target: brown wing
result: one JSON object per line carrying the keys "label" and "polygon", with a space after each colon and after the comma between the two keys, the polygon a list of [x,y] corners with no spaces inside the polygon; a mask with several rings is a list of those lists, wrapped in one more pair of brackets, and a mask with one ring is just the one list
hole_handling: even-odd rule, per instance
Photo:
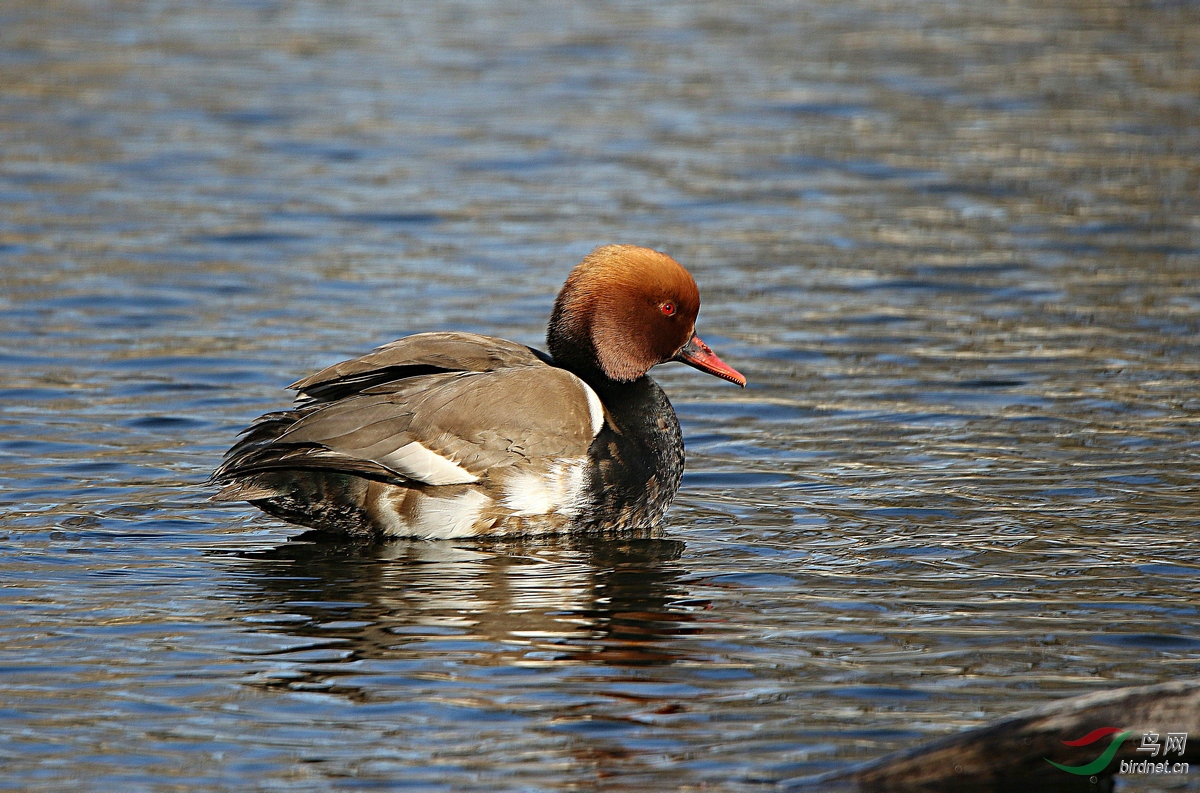
{"label": "brown wing", "polygon": [[524,463],[583,457],[603,422],[599,401],[589,387],[569,372],[548,365],[527,347],[469,334],[422,334],[381,348],[361,358],[336,365],[296,383],[304,399],[296,409],[264,415],[229,452],[213,479],[225,481],[271,470],[318,469],[348,473],[389,482],[440,485],[473,483],[491,471]]}
{"label": "brown wing", "polygon": [[289,388],[298,391],[301,399],[312,402],[334,401],[376,385],[419,375],[459,371],[482,372],[522,366],[537,366],[549,360],[542,353],[511,341],[475,334],[456,332],[432,332],[412,335],[384,345],[361,357],[338,363],[293,383]]}

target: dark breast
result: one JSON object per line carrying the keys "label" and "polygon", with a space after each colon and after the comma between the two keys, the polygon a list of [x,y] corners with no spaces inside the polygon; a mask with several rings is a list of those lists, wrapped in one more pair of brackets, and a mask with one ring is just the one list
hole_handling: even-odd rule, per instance
{"label": "dark breast", "polygon": [[651,378],[645,376],[631,383],[608,383],[596,389],[606,409],[606,425],[592,443],[589,453],[591,460],[589,488],[590,505],[580,522],[590,529],[605,531],[650,528],[661,523],[679,488],[684,467],[684,452],[681,429],[674,411],[665,393]]}

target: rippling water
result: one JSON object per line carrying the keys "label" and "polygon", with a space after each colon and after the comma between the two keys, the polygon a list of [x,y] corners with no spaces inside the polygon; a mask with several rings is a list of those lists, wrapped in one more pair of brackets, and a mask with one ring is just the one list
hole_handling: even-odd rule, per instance
{"label": "rippling water", "polygon": [[[1068,695],[1200,675],[1200,427],[1200,13],[1193,3],[590,3],[50,2],[0,8],[0,667],[0,790],[246,790],[759,790],[852,764]],[[280,387],[312,369],[416,330],[467,329],[539,344],[552,298],[568,268],[595,244],[622,241],[663,248],[691,268],[704,291],[700,333],[752,382],[744,393],[683,368],[659,370],[686,428],[690,467],[665,540],[319,545],[245,506],[209,504],[203,482],[240,427],[289,398]],[[1129,778],[1118,789],[1159,790],[1171,779]]]}

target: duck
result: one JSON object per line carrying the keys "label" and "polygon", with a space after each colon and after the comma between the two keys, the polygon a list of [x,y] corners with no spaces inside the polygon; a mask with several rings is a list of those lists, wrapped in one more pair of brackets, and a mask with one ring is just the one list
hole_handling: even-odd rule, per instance
{"label": "duck", "polygon": [[354,359],[334,364],[290,385],[297,395],[291,408],[264,414],[243,431],[209,480],[220,487],[214,501],[244,501],[279,519],[323,533],[363,538],[447,539],[577,533],[621,533],[659,529],[680,487],[685,463],[681,427],[666,393],[647,373],[656,365],[676,361],[745,388],[747,378],[723,361],[695,332],[701,297],[694,278],[667,253],[630,244],[597,247],[572,269],[555,300],[547,329],[547,352],[505,339],[465,332],[423,332],[401,338]]}

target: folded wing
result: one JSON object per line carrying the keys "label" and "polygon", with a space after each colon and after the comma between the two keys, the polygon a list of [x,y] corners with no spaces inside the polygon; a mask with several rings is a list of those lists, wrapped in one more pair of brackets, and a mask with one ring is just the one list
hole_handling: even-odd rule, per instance
{"label": "folded wing", "polygon": [[506,471],[550,466],[556,461],[581,459],[603,424],[603,412],[595,393],[573,374],[549,365],[539,353],[521,345],[475,334],[441,333],[407,337],[354,360],[339,363],[293,384],[300,393],[296,408],[261,416],[230,451],[212,479],[233,484],[262,473],[285,470],[314,470],[343,473],[398,485],[464,485],[504,476]]}

